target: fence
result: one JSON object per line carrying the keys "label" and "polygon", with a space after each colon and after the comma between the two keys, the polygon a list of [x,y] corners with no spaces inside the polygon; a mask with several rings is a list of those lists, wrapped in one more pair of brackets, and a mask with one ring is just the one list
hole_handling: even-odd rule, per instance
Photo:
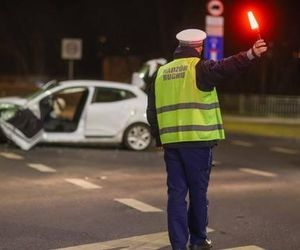
{"label": "fence", "polygon": [[270,116],[283,117],[300,118],[300,96],[271,96],[249,95],[228,95],[227,94],[219,96],[220,104],[222,109],[225,113],[242,115],[253,116]]}

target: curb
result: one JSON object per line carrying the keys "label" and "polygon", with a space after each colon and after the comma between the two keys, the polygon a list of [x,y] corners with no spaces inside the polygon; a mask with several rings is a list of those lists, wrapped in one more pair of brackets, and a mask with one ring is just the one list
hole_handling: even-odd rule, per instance
{"label": "curb", "polygon": [[296,125],[300,125],[300,118],[291,118],[273,117],[249,117],[237,116],[227,115],[223,115],[224,120],[229,121],[243,122],[254,123],[267,123],[277,124]]}

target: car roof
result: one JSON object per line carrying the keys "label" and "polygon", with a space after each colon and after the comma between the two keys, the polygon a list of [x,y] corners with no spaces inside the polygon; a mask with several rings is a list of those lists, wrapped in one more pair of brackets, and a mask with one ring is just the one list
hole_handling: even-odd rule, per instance
{"label": "car roof", "polygon": [[110,81],[96,80],[68,80],[59,82],[60,87],[61,86],[63,85],[84,86],[91,86],[98,87],[96,86],[103,87],[111,87],[120,88],[124,88],[135,91],[137,90],[141,91],[137,86],[128,84],[129,83],[123,83]]}

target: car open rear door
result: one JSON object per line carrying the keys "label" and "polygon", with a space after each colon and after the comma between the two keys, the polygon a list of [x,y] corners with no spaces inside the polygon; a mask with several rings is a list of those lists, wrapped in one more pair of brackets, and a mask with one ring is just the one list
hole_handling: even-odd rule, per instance
{"label": "car open rear door", "polygon": [[0,119],[0,125],[3,132],[8,139],[12,141],[23,150],[28,150],[38,143],[42,139],[43,133],[43,125],[42,121],[35,116],[29,109],[19,109],[14,116],[7,120]]}

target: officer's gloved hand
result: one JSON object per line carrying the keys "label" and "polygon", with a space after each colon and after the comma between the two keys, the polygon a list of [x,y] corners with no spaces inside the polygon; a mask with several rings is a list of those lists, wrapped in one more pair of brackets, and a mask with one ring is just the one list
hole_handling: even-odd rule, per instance
{"label": "officer's gloved hand", "polygon": [[258,58],[256,57],[261,57],[262,54],[267,51],[267,46],[266,42],[262,39],[258,40],[257,40],[253,46],[251,50],[251,54],[255,57]]}

